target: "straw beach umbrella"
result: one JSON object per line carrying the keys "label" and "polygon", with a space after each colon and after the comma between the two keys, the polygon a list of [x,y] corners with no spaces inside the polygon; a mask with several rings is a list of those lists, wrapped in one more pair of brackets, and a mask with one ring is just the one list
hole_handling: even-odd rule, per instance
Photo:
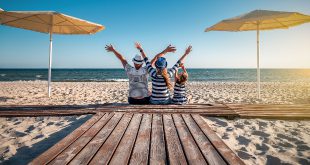
{"label": "straw beach umbrella", "polygon": [[52,35],[55,34],[93,34],[100,31],[104,29],[105,27],[99,24],[94,23],[83,20],[73,17],[60,13],[52,11],[3,11],[1,8],[0,13],[0,24],[3,25],[15,27],[44,33],[48,33],[50,37],[49,59],[48,80],[48,95],[50,98],[51,90],[51,85],[50,87],[51,79],[52,55]]}
{"label": "straw beach umbrella", "polygon": [[224,20],[206,29],[205,32],[214,31],[230,31],[234,32],[243,31],[252,31],[252,30],[257,32],[257,84],[258,98],[260,98],[260,78],[259,43],[259,34],[260,30],[284,29],[288,29],[290,27],[299,25],[305,23],[310,22],[310,16],[295,12],[270,11],[266,10],[255,10],[253,11],[239,16]]}

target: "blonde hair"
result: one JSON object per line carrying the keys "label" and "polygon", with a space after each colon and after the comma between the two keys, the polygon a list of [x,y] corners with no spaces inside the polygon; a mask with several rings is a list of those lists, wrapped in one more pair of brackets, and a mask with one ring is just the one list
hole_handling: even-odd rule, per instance
{"label": "blonde hair", "polygon": [[157,74],[161,75],[162,76],[163,76],[165,82],[168,88],[168,89],[172,89],[173,86],[172,85],[170,81],[169,75],[167,69],[166,68],[161,70],[159,69],[157,70]]}
{"label": "blonde hair", "polygon": [[175,80],[176,82],[177,83],[182,85],[186,83],[188,79],[188,74],[185,72],[181,73],[178,77],[177,76]]}

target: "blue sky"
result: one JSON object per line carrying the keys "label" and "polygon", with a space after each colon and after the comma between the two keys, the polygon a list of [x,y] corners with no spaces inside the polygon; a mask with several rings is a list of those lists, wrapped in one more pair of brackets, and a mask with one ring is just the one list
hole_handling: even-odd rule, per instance
{"label": "blue sky", "polygon": [[[133,56],[139,52],[134,47],[134,41],[140,41],[147,54],[152,57],[171,43],[177,47],[177,53],[167,55],[170,67],[181,56],[187,45],[192,44],[193,51],[186,61],[186,66],[192,68],[256,68],[256,32],[211,32],[205,33],[204,29],[224,19],[239,15],[257,9],[288,11],[295,11],[310,15],[310,0],[259,0],[254,1],[236,0],[218,0],[214,1],[208,0],[97,0],[53,0],[29,0],[25,1],[17,0],[0,0],[0,8],[10,11],[17,10],[48,10],[57,11],[69,15],[105,25],[107,29],[93,35],[53,35],[53,68],[120,68],[121,64],[113,54],[107,53],[104,49],[104,45],[111,43],[130,61]],[[261,68],[310,68],[310,23],[286,30],[261,31]],[[0,25],[0,68],[48,68],[49,35]]]}

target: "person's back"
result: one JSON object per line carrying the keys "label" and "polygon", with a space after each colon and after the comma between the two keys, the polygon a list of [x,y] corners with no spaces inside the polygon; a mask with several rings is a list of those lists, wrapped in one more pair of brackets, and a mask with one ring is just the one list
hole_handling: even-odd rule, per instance
{"label": "person's back", "polygon": [[121,62],[125,70],[129,80],[129,89],[128,102],[131,104],[147,104],[149,103],[148,80],[147,81],[148,73],[146,67],[142,67],[143,63],[143,60],[140,55],[136,55],[132,60],[134,67],[129,64],[128,63],[126,59],[117,51],[116,51],[112,45],[106,45],[106,50],[109,52],[113,52],[115,55]]}
{"label": "person's back", "polygon": [[[171,69],[167,70],[166,68],[167,64],[164,64],[161,69],[157,69],[160,68],[156,64],[157,72],[156,69],[151,66],[150,62],[146,59],[145,58],[146,65],[152,79],[152,92],[151,96],[150,101],[152,104],[169,104],[170,102],[170,95],[169,88],[171,88],[172,87],[169,81],[170,81],[169,78],[172,77],[172,76],[179,64],[179,62],[176,63]],[[164,58],[162,57],[155,63],[158,64],[158,61],[163,60],[166,62]]]}
{"label": "person's back", "polygon": [[180,65],[183,70],[183,72],[179,74],[177,73],[179,72],[175,72],[175,77],[174,94],[172,99],[172,103],[175,104],[186,104],[188,100],[186,94],[186,87],[185,87],[188,77],[188,73],[187,73],[185,68],[183,64]]}
{"label": "person's back", "polygon": [[141,46],[139,43],[136,43],[136,47],[141,53],[142,57],[143,57],[146,64],[147,69],[152,79],[152,94],[150,99],[150,103],[153,104],[167,104],[171,103],[171,99],[170,97],[169,90],[168,89],[172,88],[172,86],[170,82],[170,77],[172,77],[176,71],[179,66],[179,64],[183,62],[184,58],[189,54],[191,50],[191,46],[189,46],[186,50],[184,54],[171,69],[167,70],[167,63],[166,59],[163,57],[161,57],[165,54],[160,54],[156,59],[155,57],[156,62],[155,63],[156,68],[154,68],[148,59]]}
{"label": "person's back", "polygon": [[129,81],[129,97],[136,98],[141,98],[148,97],[148,73],[146,67],[142,67],[138,69],[135,68],[127,64],[125,68]]}

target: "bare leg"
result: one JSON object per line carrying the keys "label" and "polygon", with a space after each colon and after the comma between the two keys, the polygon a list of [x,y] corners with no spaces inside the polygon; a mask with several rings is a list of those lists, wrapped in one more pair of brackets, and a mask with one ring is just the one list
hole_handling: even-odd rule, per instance
{"label": "bare leg", "polygon": [[191,98],[192,100],[192,95],[187,95],[187,104],[190,103]]}

